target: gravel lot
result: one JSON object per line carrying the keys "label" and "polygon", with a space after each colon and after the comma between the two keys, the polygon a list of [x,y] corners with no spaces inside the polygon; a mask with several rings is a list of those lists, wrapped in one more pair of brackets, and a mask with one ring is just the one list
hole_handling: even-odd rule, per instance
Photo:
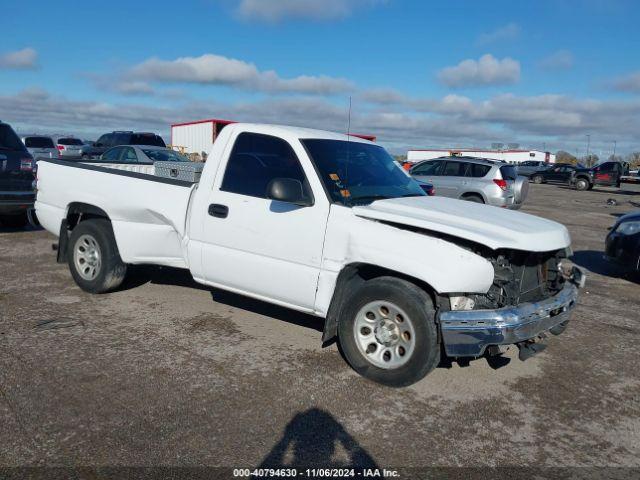
{"label": "gravel lot", "polygon": [[[56,264],[51,245],[55,238],[42,230],[12,231],[0,229],[0,466],[216,466],[249,468],[276,463],[311,466],[373,465],[397,468],[436,466],[629,466],[640,467],[640,374],[638,354],[640,304],[638,280],[622,275],[601,258],[605,235],[616,216],[634,209],[627,201],[640,198],[640,187],[579,192],[559,186],[532,185],[525,211],[563,222],[572,233],[575,262],[591,272],[570,326],[563,336],[550,338],[546,352],[521,363],[514,348],[506,354],[509,364],[498,366],[482,358],[465,364],[444,364],[417,385],[399,390],[379,386],[357,376],[342,359],[335,344],[323,349],[320,343],[322,320],[196,284],[185,271],[139,267],[120,292],[95,297],[77,289],[65,265]],[[615,198],[620,204],[608,207],[606,199]]]}

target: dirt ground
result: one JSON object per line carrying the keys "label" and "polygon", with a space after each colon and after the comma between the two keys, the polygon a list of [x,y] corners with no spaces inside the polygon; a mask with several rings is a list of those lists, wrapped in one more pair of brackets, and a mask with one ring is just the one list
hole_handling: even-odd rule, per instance
{"label": "dirt ground", "polygon": [[[640,199],[639,187],[579,192],[559,186],[533,185],[524,211],[559,221],[571,230],[575,262],[590,272],[570,326],[562,336],[550,338],[546,351],[522,363],[512,348],[501,366],[482,358],[463,364],[445,362],[420,383],[406,389],[388,389],[357,376],[342,359],[335,344],[321,348],[322,320],[196,284],[184,270],[138,268],[120,292],[97,296],[84,293],[74,284],[66,266],[57,264],[51,247],[54,237],[42,230],[19,231],[0,229],[0,467],[210,466],[248,468],[274,464],[308,466],[374,466],[401,469],[432,466],[637,467],[619,475],[640,474],[640,322],[639,281],[624,275],[601,258],[605,235],[617,216],[635,209],[627,201]],[[606,205],[609,198],[617,199],[618,206]]]}

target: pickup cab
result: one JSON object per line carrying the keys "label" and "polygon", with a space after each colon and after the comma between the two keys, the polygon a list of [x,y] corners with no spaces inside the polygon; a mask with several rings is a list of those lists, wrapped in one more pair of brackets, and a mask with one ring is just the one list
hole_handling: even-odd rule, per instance
{"label": "pickup cab", "polygon": [[571,242],[566,227],[539,217],[453,199],[427,196],[419,185],[402,170],[381,146],[352,136],[301,128],[268,125],[234,124],[225,128],[215,142],[198,184],[145,174],[53,159],[39,162],[36,210],[42,226],[59,237],[58,261],[67,262],[75,282],[85,291],[99,294],[119,287],[130,264],[153,264],[188,269],[196,281],[325,318],[323,342],[337,337],[347,362],[360,374],[387,386],[405,386],[418,381],[438,365],[442,352],[454,358],[500,354],[507,345],[517,344],[523,359],[546,346],[539,341],[547,331],[558,335],[565,329],[584,279],[581,271],[566,264]]}

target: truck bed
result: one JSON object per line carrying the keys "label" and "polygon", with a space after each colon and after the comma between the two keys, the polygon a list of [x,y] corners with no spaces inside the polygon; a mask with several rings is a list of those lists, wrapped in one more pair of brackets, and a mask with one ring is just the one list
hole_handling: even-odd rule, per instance
{"label": "truck bed", "polygon": [[114,168],[110,166],[57,160],[43,160],[38,162],[39,178],[36,205],[40,222],[48,231],[58,231],[70,207],[77,202],[94,206],[106,212],[112,223],[120,255],[125,263],[140,264],[148,263],[187,268],[188,264],[183,246],[183,242],[187,234],[186,218],[190,199],[198,184]]}

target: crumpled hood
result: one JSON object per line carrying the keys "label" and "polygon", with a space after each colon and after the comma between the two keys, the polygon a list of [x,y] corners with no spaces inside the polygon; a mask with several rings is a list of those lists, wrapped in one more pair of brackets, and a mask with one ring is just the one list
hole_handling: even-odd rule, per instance
{"label": "crumpled hood", "polygon": [[556,222],[520,212],[466,201],[439,197],[410,197],[375,201],[371,205],[353,207],[352,211],[357,216],[411,226],[446,234],[480,243],[494,249],[506,248],[527,251],[543,252],[557,250],[570,246],[570,237],[566,227]]}

